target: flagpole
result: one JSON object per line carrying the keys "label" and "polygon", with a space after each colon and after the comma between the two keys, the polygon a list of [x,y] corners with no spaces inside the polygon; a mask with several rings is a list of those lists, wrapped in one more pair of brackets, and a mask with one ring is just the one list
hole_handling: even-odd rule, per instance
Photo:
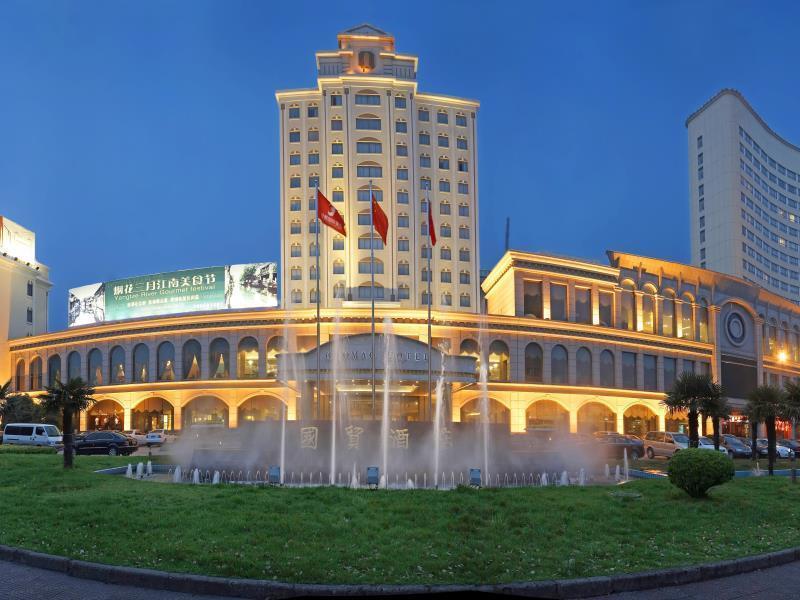
{"label": "flagpole", "polygon": [[316,209],[316,230],[315,234],[316,250],[316,343],[317,347],[316,356],[316,377],[317,399],[317,416],[319,417],[322,410],[321,399],[320,376],[320,349],[321,335],[320,312],[320,302],[321,292],[320,279],[321,275],[320,270],[320,252],[319,235],[320,229],[319,206],[319,188],[317,184],[316,189],[315,203]]}
{"label": "flagpole", "polygon": [[427,279],[428,321],[427,325],[428,331],[428,412],[432,407],[432,343],[431,308],[432,304],[431,289],[431,281],[432,277],[431,264],[431,258],[433,250],[431,228],[432,221],[431,216],[430,187],[426,190],[428,217],[428,233],[429,243],[427,263],[428,277]]}
{"label": "flagpole", "polygon": [[375,420],[375,324],[375,288],[374,247],[374,215],[372,185],[372,180],[369,180],[369,187],[370,217],[370,243],[371,273],[371,343],[372,347],[371,358],[371,376],[372,419]]}

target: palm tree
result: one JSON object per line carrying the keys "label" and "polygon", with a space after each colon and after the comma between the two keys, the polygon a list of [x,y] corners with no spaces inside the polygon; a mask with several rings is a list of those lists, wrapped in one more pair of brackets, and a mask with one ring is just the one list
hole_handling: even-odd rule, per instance
{"label": "palm tree", "polygon": [[[747,409],[751,422],[751,429],[754,433],[758,423],[764,422],[767,431],[768,445],[768,463],[769,475],[773,475],[776,452],[776,419],[781,417],[786,411],[786,402],[785,395],[782,389],[774,386],[766,385],[760,385],[750,394]],[[754,440],[757,434],[752,433]],[[754,454],[756,449],[754,443]]]}
{"label": "palm tree", "polygon": [[79,377],[71,379],[65,384],[57,380],[53,386],[46,386],[46,393],[40,397],[44,412],[62,412],[62,426],[64,445],[64,468],[71,468],[73,464],[73,417],[81,411],[86,410],[97,401],[92,397],[95,390]]}
{"label": "palm tree", "polygon": [[713,436],[715,449],[719,451],[720,439],[720,420],[729,417],[730,411],[728,403],[723,390],[720,384],[713,381],[709,375],[701,375],[705,380],[705,392],[700,401],[700,411],[704,418],[712,418]]}
{"label": "palm tree", "polygon": [[786,380],[784,384],[784,396],[785,400],[784,409],[781,418],[787,420],[795,427],[800,419],[800,383],[794,381]]}
{"label": "palm tree", "polygon": [[683,372],[676,380],[662,403],[667,409],[670,414],[686,412],[688,417],[690,446],[696,448],[699,444],[698,418],[701,407],[702,399],[708,395],[709,387],[709,377],[705,375],[700,375],[689,372]]}
{"label": "palm tree", "polygon": [[10,395],[11,383],[11,378],[6,383],[0,386],[0,402],[4,402]]}

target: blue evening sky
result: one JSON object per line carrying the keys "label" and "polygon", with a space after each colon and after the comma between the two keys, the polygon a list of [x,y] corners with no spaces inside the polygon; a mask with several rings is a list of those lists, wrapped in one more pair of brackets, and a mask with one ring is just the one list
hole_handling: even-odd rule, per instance
{"label": "blue evening sky", "polygon": [[420,55],[419,90],[479,99],[479,171],[481,267],[490,268],[503,253],[505,218],[512,217],[511,247],[604,260],[607,248],[682,261],[689,261],[686,117],[722,87],[737,87],[775,130],[799,144],[797,48],[800,5],[792,2],[406,2],[130,1],[86,0],[62,1],[0,0],[0,213],[37,232],[38,258],[52,269],[51,328],[65,327],[67,288],[98,281],[183,268],[279,259],[278,115],[273,91],[315,85],[314,51],[335,48],[337,32],[366,21],[395,34],[399,51]]}

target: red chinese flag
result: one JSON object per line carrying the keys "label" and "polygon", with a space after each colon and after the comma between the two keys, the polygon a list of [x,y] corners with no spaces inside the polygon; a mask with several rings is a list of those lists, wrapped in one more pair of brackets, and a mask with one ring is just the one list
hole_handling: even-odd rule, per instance
{"label": "red chinese flag", "polygon": [[435,246],[437,241],[436,236],[434,223],[432,215],[432,212],[430,208],[430,202],[428,205],[428,231],[432,246]]}
{"label": "red chinese flag", "polygon": [[389,228],[388,218],[377,202],[373,193],[372,198],[372,213],[373,225],[375,229],[379,234],[385,246],[387,244],[388,226]]}
{"label": "red chinese flag", "polygon": [[339,233],[346,236],[345,223],[343,217],[327,198],[317,189],[317,212],[319,220]]}

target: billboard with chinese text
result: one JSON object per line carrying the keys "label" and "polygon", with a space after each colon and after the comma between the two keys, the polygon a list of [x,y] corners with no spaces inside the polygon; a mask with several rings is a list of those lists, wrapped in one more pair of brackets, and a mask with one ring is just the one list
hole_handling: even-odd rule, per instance
{"label": "billboard with chinese text", "polygon": [[251,263],[194,269],[127,278],[70,289],[68,323],[70,327],[125,319],[193,312],[248,308],[265,308],[278,306],[277,285],[277,263]]}

